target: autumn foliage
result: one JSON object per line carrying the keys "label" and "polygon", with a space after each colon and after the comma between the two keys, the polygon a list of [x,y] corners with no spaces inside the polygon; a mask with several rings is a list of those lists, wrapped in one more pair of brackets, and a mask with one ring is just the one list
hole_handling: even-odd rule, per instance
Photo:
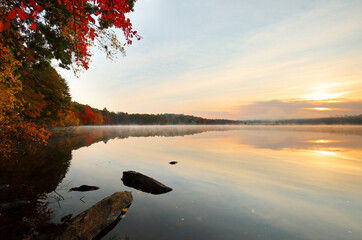
{"label": "autumn foliage", "polygon": [[[90,108],[76,109],[71,103],[68,86],[51,65],[51,61],[56,60],[60,67],[68,69],[72,68],[75,72],[80,68],[88,69],[90,57],[90,47],[96,43],[106,54],[108,58],[113,58],[117,52],[124,52],[123,46],[132,44],[133,38],[140,39],[137,32],[133,30],[131,22],[125,15],[133,10],[134,0],[1,0],[0,8],[0,157],[4,156],[17,149],[23,144],[32,142],[45,143],[50,133],[43,128],[47,126],[61,126],[85,124],[104,124],[103,116],[101,112]],[[123,30],[124,38],[119,38],[111,28]]]}
{"label": "autumn foliage", "polygon": [[81,114],[80,118],[83,124],[94,124],[96,122],[97,118],[97,114],[94,113],[89,106],[85,106],[84,112],[85,113]]}
{"label": "autumn foliage", "polygon": [[10,49],[3,45],[0,40],[0,90],[0,158],[9,156],[10,154],[19,150],[20,144],[25,142],[29,143],[33,142],[40,143],[45,143],[45,140],[49,137],[49,132],[33,123],[24,120],[19,113],[21,111],[22,105],[20,100],[16,98],[16,95],[21,89],[22,84],[19,78],[18,70],[21,64],[14,57]]}
{"label": "autumn foliage", "polygon": [[[140,39],[140,36],[132,28],[131,21],[124,15],[133,10],[134,0],[54,0],[50,1],[38,0],[6,0],[3,4],[0,14],[0,32],[12,30],[20,32],[24,32],[32,38],[41,38],[52,45],[54,41],[59,43],[63,46],[56,46],[61,49],[53,49],[54,53],[52,57],[54,57],[62,62],[65,66],[70,64],[69,57],[74,56],[76,62],[79,62],[86,70],[88,67],[90,54],[89,49],[96,38],[109,57],[113,54],[112,49],[118,51],[123,51],[122,45],[132,44],[132,38]],[[107,30],[111,27],[121,29],[124,34],[125,40],[124,44],[120,42],[115,34]]]}

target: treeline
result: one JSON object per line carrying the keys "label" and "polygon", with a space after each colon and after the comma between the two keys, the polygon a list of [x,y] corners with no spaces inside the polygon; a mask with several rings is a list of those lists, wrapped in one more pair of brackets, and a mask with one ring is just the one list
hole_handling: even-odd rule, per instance
{"label": "treeline", "polygon": [[85,105],[76,102],[72,102],[70,110],[68,113],[67,121],[60,121],[58,125],[64,126],[71,125],[142,125],[165,125],[170,124],[174,125],[179,124],[242,124],[245,122],[229,120],[221,119],[208,119],[189,115],[177,114],[129,114],[125,112],[116,112],[109,111],[105,108],[101,110]]}
{"label": "treeline", "polygon": [[132,124],[145,125],[187,124],[237,124],[243,122],[228,120],[218,120],[180,114],[129,114],[125,112],[115,112],[109,111],[105,108],[102,110],[93,108],[88,105],[72,102],[67,83],[49,63],[44,63],[40,66],[35,66],[22,73],[18,79],[20,88],[12,95],[4,96],[0,95],[3,105],[8,103],[4,100],[15,99],[13,105],[8,104],[7,109],[1,108],[3,116],[7,116],[12,122],[18,118],[27,122],[36,124],[39,126],[67,126],[90,125],[128,125]]}
{"label": "treeline", "polygon": [[273,120],[253,120],[245,121],[249,124],[257,124],[278,125],[286,125],[290,124],[303,125],[339,125],[347,124],[356,125],[361,125],[362,123],[362,115],[355,115],[351,116],[345,116],[331,117],[321,118],[299,119],[276,120],[272,121]]}
{"label": "treeline", "polygon": [[301,124],[299,125],[308,124],[316,125],[321,124],[332,125],[345,124],[349,124],[358,125],[362,124],[362,115],[357,115],[355,116],[343,116],[335,117],[307,119],[299,119],[281,120],[275,121],[275,124]]}
{"label": "treeline", "polygon": [[246,122],[242,121],[229,120],[225,119],[208,119],[194,116],[190,115],[176,114],[162,114],[162,116],[166,117],[168,125],[169,124],[246,124]]}

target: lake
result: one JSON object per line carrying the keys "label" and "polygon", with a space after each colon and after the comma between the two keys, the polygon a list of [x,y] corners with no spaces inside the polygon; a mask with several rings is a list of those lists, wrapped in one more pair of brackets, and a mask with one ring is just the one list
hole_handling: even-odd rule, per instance
{"label": "lake", "polygon": [[[22,200],[30,201],[25,205],[0,214],[0,239],[33,238],[47,229],[60,223],[69,213],[73,217],[92,206],[104,198],[118,191],[132,191],[133,201],[124,218],[102,239],[174,239],[239,239],[362,239],[362,127],[357,126],[190,126],[121,126],[58,128],[46,148],[29,149],[26,155],[11,161],[2,161],[0,181],[1,203]],[[124,171],[136,171],[151,177],[173,189],[168,193],[155,195],[125,186],[121,179]],[[98,190],[86,192],[67,191],[82,185],[98,186]],[[176,160],[174,166],[168,163]]]}

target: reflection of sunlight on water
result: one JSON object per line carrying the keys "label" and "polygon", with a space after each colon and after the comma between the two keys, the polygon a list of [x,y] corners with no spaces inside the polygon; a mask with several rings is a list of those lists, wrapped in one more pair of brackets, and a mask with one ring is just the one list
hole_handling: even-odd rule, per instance
{"label": "reflection of sunlight on water", "polygon": [[[358,239],[362,231],[360,224],[360,213],[355,209],[361,209],[361,199],[362,167],[360,142],[362,134],[347,135],[330,132],[319,132],[312,127],[306,131],[284,131],[285,127],[265,129],[261,127],[252,129],[235,131],[202,131],[199,127],[189,131],[187,127],[165,128],[161,127],[125,128],[112,127],[107,129],[120,132],[111,136],[110,141],[98,142],[86,148],[78,148],[72,152],[72,165],[64,180],[78,186],[85,183],[99,186],[100,190],[90,193],[86,202],[94,203],[101,199],[103,194],[128,189],[119,182],[122,171],[135,170],[151,176],[175,189],[169,194],[155,198],[138,191],[133,193],[137,203],[121,226],[117,233],[124,231],[134,234],[140,231],[147,233],[147,239],[156,239],[159,232],[154,230],[162,224],[178,218],[177,227],[187,234],[196,233],[207,236],[211,239],[240,239],[240,235],[247,231],[251,239],[273,239],[295,239],[286,233],[304,236],[304,239]],[[80,195],[69,200],[71,195],[64,190],[64,198],[73,205],[62,203],[60,212],[76,214],[85,205],[79,201]],[[228,233],[233,231],[236,237],[230,237],[210,236],[216,232]],[[209,235],[201,230],[196,224],[203,224]],[[168,234],[178,234],[175,229],[169,227]],[[177,165],[170,167],[169,161],[178,161]],[[351,231],[350,237],[345,236],[346,231]],[[168,235],[169,239],[183,239]],[[140,219],[144,219],[147,224],[140,224]],[[173,136],[151,138],[146,136]],[[158,216],[159,222],[155,221],[154,214]],[[240,223],[244,223],[244,229],[240,229]],[[264,234],[260,237],[251,233]],[[293,126],[293,129],[306,128]],[[343,132],[340,128],[331,128]],[[152,208],[148,205],[152,200]],[[269,226],[266,231],[263,226]],[[213,219],[214,214],[219,217]],[[212,208],[214,213],[209,214]]]}

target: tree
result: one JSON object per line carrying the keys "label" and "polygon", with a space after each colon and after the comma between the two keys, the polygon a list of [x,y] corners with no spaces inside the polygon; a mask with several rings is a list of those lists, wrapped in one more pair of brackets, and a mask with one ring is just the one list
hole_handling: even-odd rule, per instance
{"label": "tree", "polygon": [[[19,77],[18,70],[21,64],[18,60],[16,60],[14,55],[11,50],[0,41],[0,87],[1,88],[0,95],[0,123],[11,118],[15,117],[19,103],[15,97],[15,95],[21,88],[21,83]],[[0,35],[0,40],[3,38]]]}
{"label": "tree", "polygon": [[92,111],[92,110],[89,106],[85,106],[84,109],[84,113],[80,115],[81,122],[86,125],[88,124],[92,125],[96,123],[98,115]]}
{"label": "tree", "polygon": [[[63,90],[67,90],[60,79],[54,93],[49,90],[50,85],[54,83],[52,79],[58,78],[54,74],[48,78],[49,82],[41,77],[43,73],[49,74],[50,60],[57,60],[60,67],[77,69],[82,67],[88,69],[89,60],[91,55],[89,50],[95,40],[110,59],[119,51],[123,53],[123,46],[132,44],[132,39],[141,37],[133,30],[130,20],[124,16],[133,10],[135,0],[0,0],[0,58],[1,62],[0,69],[0,150],[9,151],[16,148],[21,141],[45,142],[49,132],[34,123],[27,121],[28,118],[33,121],[37,118],[41,118],[54,120],[60,116],[69,117],[66,121],[61,122],[77,123],[75,112],[64,108],[69,100]],[[124,45],[111,29],[112,27],[120,29],[124,32]],[[98,116],[90,111],[87,117],[87,123],[94,124]],[[100,116],[98,122],[100,123],[104,121]],[[38,80],[44,84],[37,85]],[[26,104],[21,104],[23,99]]]}
{"label": "tree", "polygon": [[[26,143],[37,142],[44,143],[49,135],[49,132],[33,123],[27,122],[23,120],[19,113],[22,107],[21,102],[16,98],[16,94],[21,90],[21,84],[18,71],[20,66],[20,62],[16,60],[11,50],[2,44],[2,41],[0,41],[0,90],[0,159],[9,157],[12,153],[17,152],[21,147],[20,142],[28,142]],[[0,40],[3,38],[0,35]]]}
{"label": "tree", "polygon": [[20,113],[26,120],[30,120],[37,123],[52,125],[56,125],[64,118],[71,108],[71,99],[68,86],[64,79],[58,74],[54,68],[49,65],[49,66],[43,68],[43,70],[33,69],[26,72],[21,76],[22,86],[23,84],[22,90],[15,96],[23,102],[24,110]]}
{"label": "tree", "polygon": [[[140,39],[140,36],[132,29],[132,25],[129,19],[125,17],[125,14],[133,10],[135,0],[35,0],[3,0],[0,6],[0,32],[11,39],[5,43],[12,46],[12,50],[24,61],[27,57],[27,50],[31,52],[34,58],[33,64],[37,64],[54,59],[59,61],[61,67],[68,68],[74,61],[78,63],[87,70],[90,55],[89,48],[93,44],[93,40],[97,40],[101,47],[106,53],[108,57],[112,58],[117,51],[123,52],[123,45],[132,44],[132,38]],[[110,28],[113,27],[123,30],[125,43],[121,45],[121,42]],[[18,40],[14,43],[14,39]]]}

